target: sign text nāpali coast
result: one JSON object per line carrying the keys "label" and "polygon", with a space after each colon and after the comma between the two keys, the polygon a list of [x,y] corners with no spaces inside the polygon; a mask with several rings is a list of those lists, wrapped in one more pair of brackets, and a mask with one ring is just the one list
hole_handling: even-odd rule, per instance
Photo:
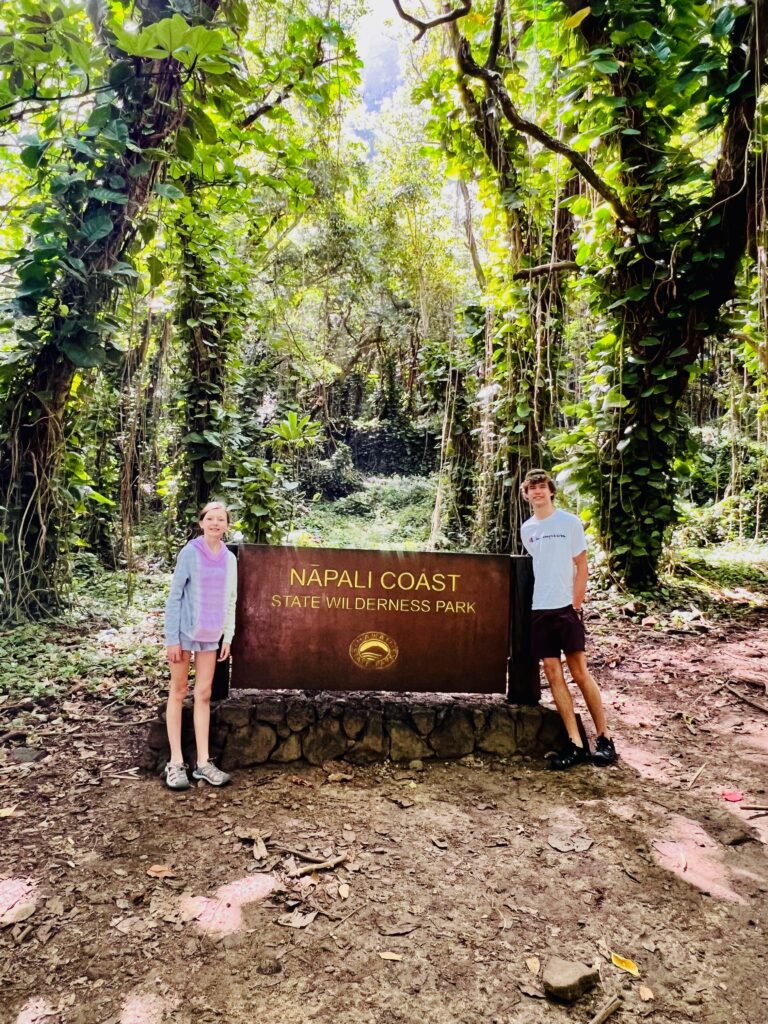
{"label": "sign text n\u0101pali coast", "polygon": [[356,550],[338,550],[246,545],[239,550],[239,594],[232,683],[237,688],[301,688],[339,690],[409,690],[427,692],[505,692],[510,622],[510,558],[500,556]]}

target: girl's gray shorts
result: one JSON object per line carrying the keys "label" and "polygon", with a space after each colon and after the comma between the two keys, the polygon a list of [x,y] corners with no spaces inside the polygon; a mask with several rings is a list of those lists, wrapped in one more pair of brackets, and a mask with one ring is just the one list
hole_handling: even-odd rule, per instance
{"label": "girl's gray shorts", "polygon": [[180,640],[180,645],[182,650],[194,653],[214,651],[218,650],[219,641],[196,641],[181,633]]}

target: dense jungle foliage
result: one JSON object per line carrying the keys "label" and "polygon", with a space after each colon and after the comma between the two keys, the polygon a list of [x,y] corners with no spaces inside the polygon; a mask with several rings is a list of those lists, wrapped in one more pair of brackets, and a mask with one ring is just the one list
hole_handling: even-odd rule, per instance
{"label": "dense jungle foliage", "polygon": [[[66,602],[77,552],[127,570],[172,556],[206,499],[224,496],[243,538],[261,542],[414,544],[436,548],[516,552],[521,519],[520,478],[534,464],[557,472],[564,502],[584,517],[611,573],[636,589],[652,586],[675,527],[693,544],[768,538],[768,291],[766,193],[768,1],[678,0],[455,0],[452,9],[397,0],[386,6],[361,0],[7,0],[0,11],[0,618],[44,614]],[[378,59],[375,82],[360,61],[360,26],[374,17],[401,59]],[[373,526],[339,533],[344,515],[365,523],[378,494],[390,511]]]}

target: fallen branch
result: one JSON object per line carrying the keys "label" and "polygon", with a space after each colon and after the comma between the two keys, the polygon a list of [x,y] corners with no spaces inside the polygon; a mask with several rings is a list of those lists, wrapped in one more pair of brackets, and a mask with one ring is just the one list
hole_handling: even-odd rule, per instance
{"label": "fallen branch", "polygon": [[764,678],[760,678],[744,675],[732,675],[730,682],[739,683],[758,687],[764,691],[768,696],[768,683]]}
{"label": "fallen branch", "polygon": [[768,706],[765,705],[753,699],[742,694],[729,684],[726,684],[725,688],[731,693],[742,701],[759,710],[768,715]]}
{"label": "fallen branch", "polygon": [[692,788],[692,787],[698,779],[706,766],[706,763],[703,763],[692,778],[687,784],[685,788],[688,789]]}
{"label": "fallen branch", "polygon": [[602,1024],[622,1005],[622,1001],[621,997],[615,996],[610,999],[597,1013],[590,1021],[589,1024]]}
{"label": "fallen branch", "polygon": [[284,847],[277,847],[278,852],[290,854],[303,860],[311,862],[315,864],[323,864],[327,861],[325,857],[318,857],[295,849]]}
{"label": "fallen branch", "polygon": [[10,730],[0,735],[0,746],[12,740],[26,740],[26,732],[19,730]]}
{"label": "fallen branch", "polygon": [[309,864],[290,873],[289,878],[295,878],[321,870],[330,870],[347,860],[347,855],[343,854],[320,863]]}
{"label": "fallen branch", "polygon": [[334,935],[337,930],[350,918],[360,910],[363,908],[364,904],[361,903],[357,908],[350,913],[343,917],[336,926],[329,931],[329,935]]}

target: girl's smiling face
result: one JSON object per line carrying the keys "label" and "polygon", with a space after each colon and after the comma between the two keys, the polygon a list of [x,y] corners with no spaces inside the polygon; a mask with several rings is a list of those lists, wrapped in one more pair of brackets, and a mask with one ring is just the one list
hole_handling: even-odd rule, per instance
{"label": "girl's smiling face", "polygon": [[229,525],[228,513],[226,509],[223,505],[217,503],[211,507],[207,508],[200,517],[199,524],[205,539],[213,541],[220,540],[227,530]]}

